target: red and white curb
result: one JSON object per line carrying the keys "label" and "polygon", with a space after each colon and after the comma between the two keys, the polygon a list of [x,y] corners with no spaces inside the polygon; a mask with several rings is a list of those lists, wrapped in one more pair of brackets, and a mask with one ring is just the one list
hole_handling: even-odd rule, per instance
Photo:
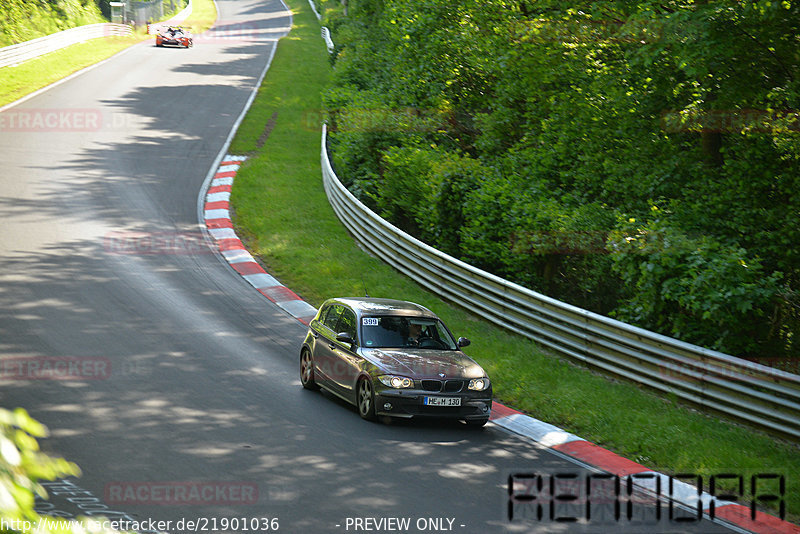
{"label": "red and white curb", "polygon": [[210,183],[205,199],[204,212],[205,223],[209,233],[216,241],[220,252],[234,270],[238,272],[245,280],[267,298],[289,314],[305,324],[309,323],[316,313],[316,309],[307,303],[265,271],[246,249],[234,230],[230,216],[230,195],[234,177],[245,157],[228,155],[224,158]]}
{"label": "red and white curb", "polygon": [[[703,512],[741,528],[759,534],[800,534],[800,527],[771,515],[756,511],[755,521],[751,517],[751,509],[747,506],[716,498],[703,491],[698,494],[697,487],[654,471],[552,425],[538,420],[494,401],[490,419],[492,423],[512,432],[523,436],[580,462],[621,478],[630,476],[635,486],[663,496],[669,495],[676,502],[696,511],[698,502],[702,503]],[[223,159],[206,192],[204,210],[205,223],[209,233],[216,240],[221,254],[242,277],[262,294],[292,316],[308,326],[317,310],[307,303],[265,271],[246,249],[234,231],[230,216],[230,195],[234,178],[246,157],[227,155]]]}

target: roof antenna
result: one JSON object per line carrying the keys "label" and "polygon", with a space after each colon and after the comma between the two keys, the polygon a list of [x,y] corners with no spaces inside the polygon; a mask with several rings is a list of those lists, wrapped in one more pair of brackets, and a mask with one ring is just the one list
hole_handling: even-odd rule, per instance
{"label": "roof antenna", "polygon": [[365,298],[370,298],[368,293],[366,284],[362,276],[362,284],[364,287],[365,294]]}

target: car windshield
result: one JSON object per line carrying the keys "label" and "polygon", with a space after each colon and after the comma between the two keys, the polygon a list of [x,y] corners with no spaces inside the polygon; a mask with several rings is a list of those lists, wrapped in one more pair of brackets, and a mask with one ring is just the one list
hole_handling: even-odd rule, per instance
{"label": "car windshield", "polygon": [[372,317],[362,317],[361,324],[361,337],[365,348],[415,348],[447,350],[456,350],[457,346],[452,336],[442,323],[438,319],[423,317],[391,316],[376,316]]}

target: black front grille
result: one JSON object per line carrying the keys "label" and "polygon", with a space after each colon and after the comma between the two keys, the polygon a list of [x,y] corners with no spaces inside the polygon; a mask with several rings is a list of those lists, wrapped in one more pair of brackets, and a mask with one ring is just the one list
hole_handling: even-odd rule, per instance
{"label": "black front grille", "polygon": [[464,380],[445,380],[445,381],[434,379],[425,379],[421,381],[422,389],[426,391],[454,393],[462,391],[464,387]]}
{"label": "black front grille", "polygon": [[464,380],[446,380],[444,386],[444,391],[446,392],[453,393],[458,392],[462,390],[464,384]]}
{"label": "black front grille", "polygon": [[422,389],[426,391],[439,392],[442,390],[442,380],[435,380],[429,379],[427,380],[421,380],[422,385]]}

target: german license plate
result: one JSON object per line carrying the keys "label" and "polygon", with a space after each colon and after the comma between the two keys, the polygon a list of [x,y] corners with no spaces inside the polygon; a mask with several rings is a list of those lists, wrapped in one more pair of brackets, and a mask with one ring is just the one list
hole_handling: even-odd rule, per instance
{"label": "german license plate", "polygon": [[424,397],[423,404],[430,406],[461,406],[461,397]]}

